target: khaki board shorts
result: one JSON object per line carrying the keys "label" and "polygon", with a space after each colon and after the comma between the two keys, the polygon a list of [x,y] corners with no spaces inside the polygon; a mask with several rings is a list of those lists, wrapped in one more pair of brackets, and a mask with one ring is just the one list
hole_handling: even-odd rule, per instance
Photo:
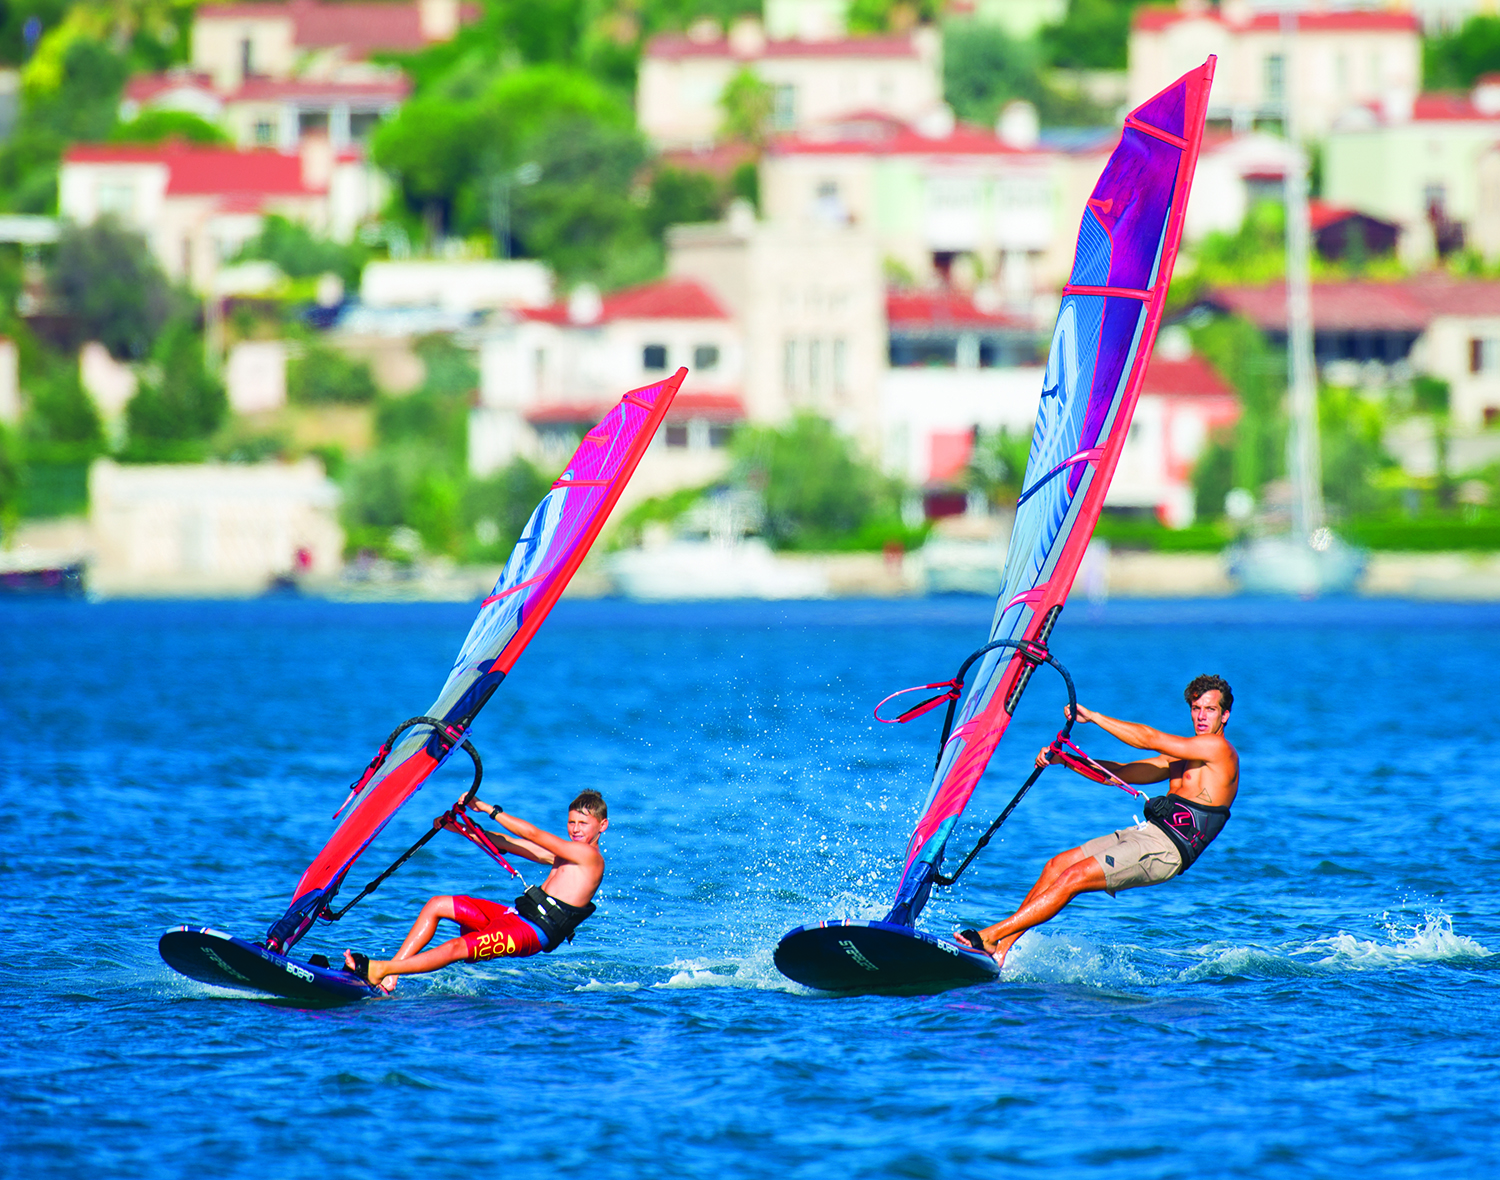
{"label": "khaki board shorts", "polygon": [[1181,854],[1168,835],[1152,822],[1138,827],[1130,827],[1090,840],[1081,846],[1080,852],[1093,857],[1100,865],[1105,875],[1106,889],[1112,896],[1121,890],[1161,883],[1180,873],[1182,866]]}

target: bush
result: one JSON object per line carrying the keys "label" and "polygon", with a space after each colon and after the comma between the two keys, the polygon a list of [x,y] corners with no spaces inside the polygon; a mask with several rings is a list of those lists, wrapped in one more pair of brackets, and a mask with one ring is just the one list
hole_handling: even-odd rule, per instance
{"label": "bush", "polygon": [[873,545],[877,522],[886,522],[900,528],[900,487],[859,456],[850,440],[837,433],[830,422],[810,414],[802,414],[786,429],[751,428],[738,431],[733,444],[739,480],[760,493],[765,503],[767,541],[781,549],[849,548],[860,538]]}
{"label": "bush", "polygon": [[96,339],[118,360],[139,360],[149,355],[174,309],[175,300],[168,279],[160,269],[142,236],[121,226],[113,217],[105,217],[88,226],[66,225],[60,238],[50,277],[51,290],[72,321],[72,342],[74,346]]}
{"label": "bush", "polygon": [[82,386],[77,366],[64,361],[55,364],[47,372],[31,381],[27,396],[27,410],[22,423],[22,434],[28,460],[46,462],[85,462],[103,451],[105,443],[103,425],[97,408]]}
{"label": "bush", "polygon": [[224,387],[205,369],[202,339],[187,321],[177,321],[163,333],[153,359],[156,372],[142,384],[126,408],[129,443],[123,457],[140,461],[182,460],[193,456],[195,448],[173,444],[200,443],[216,430],[229,413]]}
{"label": "bush", "polygon": [[465,534],[463,552],[468,559],[479,561],[503,561],[508,558],[533,510],[550,488],[552,480],[524,458],[517,457],[507,466],[491,476],[469,481],[461,495],[460,514]]}
{"label": "bush", "polygon": [[339,275],[348,290],[357,290],[368,252],[357,243],[345,244],[318,237],[305,227],[282,216],[273,214],[266,218],[260,234],[244,243],[235,261],[264,260],[274,264],[290,278],[310,278],[330,272]]}
{"label": "bush", "polygon": [[304,355],[293,360],[288,366],[287,381],[288,399],[294,403],[311,405],[332,404],[367,404],[375,400],[378,392],[369,365],[365,362],[353,360],[335,348],[314,344]]}
{"label": "bush", "polygon": [[118,125],[108,138],[114,143],[156,144],[171,139],[202,145],[229,145],[233,142],[221,128],[189,112],[163,109],[144,109],[132,122]]}

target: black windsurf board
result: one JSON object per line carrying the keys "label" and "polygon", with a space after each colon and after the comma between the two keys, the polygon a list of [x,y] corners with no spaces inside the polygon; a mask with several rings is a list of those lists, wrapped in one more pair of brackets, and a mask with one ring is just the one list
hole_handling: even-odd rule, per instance
{"label": "black windsurf board", "polygon": [[344,1003],[385,995],[383,991],[364,982],[343,967],[327,967],[291,958],[212,928],[181,926],[168,931],[160,938],[159,951],[164,961],[174,970],[193,979],[216,986],[257,991],[284,998],[311,1002]]}
{"label": "black windsurf board", "polygon": [[831,920],[792,929],[780,940],[773,958],[780,973],[803,985],[825,991],[869,991],[937,989],[994,981],[1001,971],[993,956],[906,926],[886,922]]}

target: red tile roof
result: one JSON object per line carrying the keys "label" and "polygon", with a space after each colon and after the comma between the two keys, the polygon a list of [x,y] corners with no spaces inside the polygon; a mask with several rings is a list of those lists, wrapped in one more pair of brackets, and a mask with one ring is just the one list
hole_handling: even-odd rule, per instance
{"label": "red tile roof", "polygon": [[959,123],[944,137],[929,137],[894,118],[872,114],[851,117],[801,134],[776,138],[769,149],[773,155],[898,155],[1039,157],[1049,153],[1045,148],[1020,149],[1006,144],[990,129]]}
{"label": "red tile roof", "polygon": [[886,296],[887,320],[892,328],[966,327],[1028,329],[1032,326],[1029,320],[1002,312],[985,312],[976,307],[971,297],[952,288],[933,291],[890,290]]}
{"label": "red tile roof", "polygon": [[[1437,315],[1500,317],[1500,281],[1455,279],[1442,274],[1430,274],[1398,282],[1357,281],[1313,283],[1312,292],[1313,327],[1320,331],[1424,331]],[[1208,302],[1251,320],[1264,330],[1286,331],[1286,301],[1284,284],[1276,283],[1257,287],[1225,287],[1209,293]]]}
{"label": "red tile roof", "polygon": [[352,100],[367,99],[401,101],[409,95],[411,88],[410,80],[402,76],[380,81],[352,82],[288,79],[251,78],[247,80],[230,97],[229,101],[276,101],[296,99],[339,99]]}
{"label": "red tile roof", "polygon": [[[710,292],[697,282],[689,279],[668,279],[604,295],[599,322],[627,319],[706,319],[729,320],[729,314]],[[525,310],[520,313],[525,319],[565,325],[570,322],[567,302],[559,302],[545,308]]]}
{"label": "red tile roof", "polygon": [[668,410],[667,419],[677,421],[700,418],[716,421],[736,421],[746,417],[742,399],[735,394],[723,393],[679,393]]}
{"label": "red tile roof", "polygon": [[158,146],[75,145],[64,154],[65,164],[160,164],[169,168],[168,195],[311,195],[317,191],[303,184],[301,158],[269,150],[241,151],[230,148],[202,146],[173,142]]}
{"label": "red tile roof", "polygon": [[128,80],[124,89],[123,98],[144,104],[160,94],[178,90],[201,90],[213,95],[212,76],[208,74],[181,72],[136,75]]}
{"label": "red tile roof", "polygon": [[1500,126],[1500,117],[1483,113],[1474,106],[1471,96],[1467,93],[1429,92],[1417,96],[1413,104],[1411,116],[1413,121],[1433,122],[1456,121],[1491,121]]}
{"label": "red tile roof", "polygon": [[[290,0],[286,3],[245,3],[205,4],[198,9],[196,20],[288,18],[294,22],[294,43],[300,48],[319,49],[345,47],[357,58],[379,51],[417,51],[429,44],[421,29],[419,6],[415,3],[389,2],[325,2],[321,0]],[[471,3],[460,7],[460,23],[476,19],[478,9]]]}
{"label": "red tile roof", "polygon": [[1170,360],[1155,352],[1148,362],[1142,389],[1142,393],[1179,397],[1237,397],[1235,392],[1205,359],[1195,354],[1180,360]]}
{"label": "red tile roof", "polygon": [[[1308,32],[1409,32],[1420,36],[1420,26],[1415,16],[1405,12],[1373,11],[1302,12],[1298,18],[1298,30]],[[1132,29],[1144,31],[1159,31],[1179,22],[1190,20],[1204,20],[1224,25],[1233,31],[1280,32],[1280,14],[1275,12],[1256,13],[1248,22],[1237,24],[1226,20],[1217,12],[1189,13],[1177,8],[1150,7],[1137,9],[1132,19]]]}
{"label": "red tile roof", "polygon": [[[917,56],[915,41],[909,36],[873,36],[821,41],[784,40],[767,40],[763,50],[754,56],[760,60],[791,57],[810,58],[911,58]],[[739,57],[732,49],[728,38],[722,37],[709,41],[699,41],[682,34],[668,33],[652,37],[646,47],[643,57],[676,60],[697,57]]]}
{"label": "red tile roof", "polygon": [[1370,222],[1374,222],[1394,228],[1399,228],[1397,223],[1376,217],[1351,208],[1334,206],[1318,199],[1312,199],[1308,202],[1310,227],[1313,232],[1317,232],[1339,222],[1352,218],[1360,218]]}

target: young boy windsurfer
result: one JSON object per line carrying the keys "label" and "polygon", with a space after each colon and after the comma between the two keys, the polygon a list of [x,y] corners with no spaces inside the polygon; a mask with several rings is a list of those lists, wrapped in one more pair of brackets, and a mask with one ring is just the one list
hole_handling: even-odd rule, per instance
{"label": "young boy windsurfer", "polygon": [[[1146,806],[1147,823],[1102,836],[1053,857],[1016,911],[1008,918],[981,931],[963,930],[959,937],[975,948],[990,952],[1000,963],[1022,933],[1054,917],[1068,902],[1081,893],[1104,890],[1114,896],[1119,890],[1160,883],[1185,871],[1227,822],[1238,787],[1239,754],[1222,734],[1234,700],[1230,685],[1219,676],[1199,675],[1183,692],[1193,721],[1194,737],[1183,737],[1162,732],[1142,724],[1115,719],[1077,706],[1077,721],[1096,724],[1131,747],[1158,752],[1157,757],[1126,763],[1098,760],[1100,765],[1128,784],[1170,781],[1168,794],[1151,799]],[[1051,760],[1046,747],[1037,757],[1038,766]]]}
{"label": "young boy windsurfer", "polygon": [[[566,840],[477,799],[467,804],[470,810],[488,814],[512,834],[486,833],[500,852],[511,853],[553,868],[541,886],[532,886],[509,907],[489,900],[461,895],[433,897],[426,903],[395,957],[388,962],[346,950],[345,967],[357,976],[391,992],[397,975],[433,972],[458,961],[481,961],[499,957],[523,957],[555,949],[595,910],[591,900],[602,879],[605,864],[597,842],[608,826],[607,806],[599,793],[591,790],[580,793],[568,807]],[[430,950],[424,950],[435,936],[440,919],[456,921],[463,933]]]}

